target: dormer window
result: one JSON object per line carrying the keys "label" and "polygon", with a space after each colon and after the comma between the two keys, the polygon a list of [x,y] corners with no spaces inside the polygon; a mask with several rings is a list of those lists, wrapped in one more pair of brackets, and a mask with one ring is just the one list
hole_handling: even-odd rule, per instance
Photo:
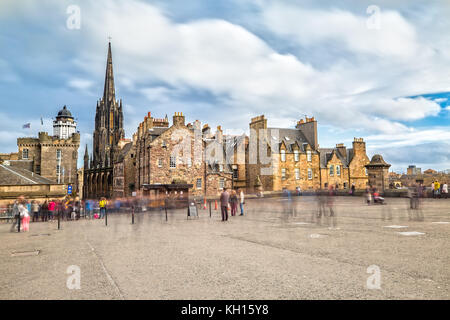
{"label": "dormer window", "polygon": [[284,162],[286,161],[286,151],[284,150],[282,150],[280,151],[281,155],[281,161]]}
{"label": "dormer window", "polygon": [[164,139],[162,142],[162,146],[163,148],[167,147],[166,142]]}
{"label": "dormer window", "polygon": [[312,161],[312,155],[310,150],[308,150],[307,153],[307,161],[310,162]]}

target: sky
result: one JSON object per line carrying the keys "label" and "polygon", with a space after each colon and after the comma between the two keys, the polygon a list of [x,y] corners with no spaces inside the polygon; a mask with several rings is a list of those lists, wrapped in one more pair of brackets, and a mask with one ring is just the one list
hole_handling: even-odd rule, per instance
{"label": "sky", "polygon": [[[339,1],[231,0],[126,0],[67,1],[63,0],[0,0],[0,153],[17,152],[16,138],[36,134],[41,130],[52,132],[52,120],[65,104],[77,120],[81,138],[78,163],[81,167],[85,143],[91,151],[96,103],[102,96],[108,42],[111,37],[116,90],[116,98],[123,100],[125,133],[129,139],[148,111],[156,118],[171,117],[176,112],[184,112],[187,123],[197,119],[214,127],[221,125],[225,133],[236,134],[247,132],[250,118],[264,114],[270,127],[293,127],[301,118],[314,116],[317,121],[320,147],[331,147],[343,142],[350,148],[354,137],[363,137],[366,142],[368,157],[380,153],[395,172],[405,172],[408,165],[441,170],[450,169],[450,37],[450,3],[445,1],[399,0],[366,1],[360,0]],[[21,129],[24,123],[31,123],[31,129]],[[45,122],[41,129],[41,116]]]}

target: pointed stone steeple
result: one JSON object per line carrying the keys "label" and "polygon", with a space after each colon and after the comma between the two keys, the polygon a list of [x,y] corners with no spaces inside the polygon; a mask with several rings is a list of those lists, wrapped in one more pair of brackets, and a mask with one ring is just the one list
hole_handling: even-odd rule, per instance
{"label": "pointed stone steeple", "polygon": [[105,102],[108,101],[115,101],[115,90],[114,81],[113,68],[112,59],[111,44],[109,41],[108,47],[108,51],[107,62],[105,78],[104,88],[103,99]]}
{"label": "pointed stone steeple", "polygon": [[88,147],[86,143],[86,145],[84,157],[84,169],[89,169],[89,158]]}
{"label": "pointed stone steeple", "polygon": [[117,101],[115,97],[115,92],[112,57],[111,44],[109,41],[108,46],[108,50],[106,68],[104,88],[103,96],[97,103],[95,122],[95,128],[93,136],[93,167],[103,167],[108,164],[108,160],[113,159],[113,148],[125,135],[123,128],[123,120],[122,101]]}

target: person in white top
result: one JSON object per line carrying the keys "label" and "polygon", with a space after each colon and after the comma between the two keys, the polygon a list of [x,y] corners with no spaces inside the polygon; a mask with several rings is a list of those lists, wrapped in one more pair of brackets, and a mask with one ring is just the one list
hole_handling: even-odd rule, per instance
{"label": "person in white top", "polygon": [[244,208],[245,198],[244,193],[242,189],[240,189],[239,198],[240,196],[240,209],[241,211],[240,215],[243,216],[244,214]]}
{"label": "person in white top", "polygon": [[442,187],[442,194],[444,198],[447,198],[448,196],[448,186],[446,182],[445,182]]}

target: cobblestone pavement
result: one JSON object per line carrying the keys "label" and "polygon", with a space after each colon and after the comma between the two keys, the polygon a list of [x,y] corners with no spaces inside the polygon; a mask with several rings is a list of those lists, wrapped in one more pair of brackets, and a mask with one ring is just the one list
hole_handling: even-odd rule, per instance
{"label": "cobblestone pavement", "polygon": [[[338,197],[334,204],[335,218],[323,217],[319,220],[315,215],[317,207],[314,197],[295,197],[291,204],[283,199],[269,199],[247,200],[246,215],[231,217],[228,222],[221,222],[219,211],[213,211],[211,219],[208,211],[200,210],[198,219],[187,219],[184,210],[169,211],[167,223],[163,211],[138,213],[133,226],[129,214],[109,215],[107,228],[103,220],[84,220],[62,223],[62,229],[57,231],[57,223],[32,223],[28,233],[9,233],[10,224],[0,224],[0,299],[450,299],[450,200],[425,200],[422,207],[423,220],[414,212],[408,212],[407,199],[387,199],[387,205],[366,206],[360,197]],[[81,289],[67,289],[67,267],[77,265],[81,272]],[[380,289],[367,289],[367,280],[377,275],[368,272],[378,267],[380,271]],[[38,255],[24,255],[19,253],[40,250]]]}

